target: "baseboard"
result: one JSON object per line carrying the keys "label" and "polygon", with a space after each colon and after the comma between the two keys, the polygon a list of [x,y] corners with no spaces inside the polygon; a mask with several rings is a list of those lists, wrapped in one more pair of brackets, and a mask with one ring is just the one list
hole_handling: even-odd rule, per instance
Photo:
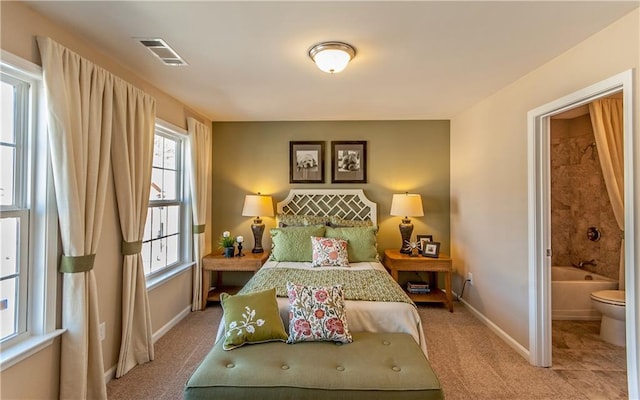
{"label": "baseboard", "polygon": [[520,344],[504,331],[471,305],[468,302],[461,298],[459,298],[459,301],[477,318],[482,322],[494,333],[505,342],[519,354],[523,357],[528,361],[530,359],[530,355],[529,351]]}
{"label": "baseboard", "polygon": [[107,383],[114,378],[116,373],[117,365],[114,365],[108,370],[104,373],[105,384]]}
{"label": "baseboard", "polygon": [[[152,341],[154,344],[172,328],[175,326],[191,312],[191,305],[189,305],[163,326],[159,330],[152,334]],[[105,383],[107,383],[115,377],[117,365],[114,365],[108,370],[104,373],[105,379]]]}
{"label": "baseboard", "polygon": [[157,331],[152,334],[152,341],[154,344],[172,328],[177,325],[180,321],[190,314],[191,310],[191,305],[190,305],[184,309],[168,322]]}

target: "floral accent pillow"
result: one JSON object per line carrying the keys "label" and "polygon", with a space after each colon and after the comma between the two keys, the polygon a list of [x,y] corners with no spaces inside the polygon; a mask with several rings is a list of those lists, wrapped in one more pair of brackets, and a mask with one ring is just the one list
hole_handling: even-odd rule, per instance
{"label": "floral accent pillow", "polygon": [[316,287],[300,285],[288,282],[287,287],[289,302],[289,317],[290,321],[288,343],[294,343],[306,341],[335,341],[345,343],[352,343],[352,337],[349,331],[345,310],[343,293],[341,285],[322,287]]}
{"label": "floral accent pillow", "polygon": [[311,236],[312,254],[312,267],[330,266],[347,267],[349,266],[347,248],[348,244],[346,240]]}
{"label": "floral accent pillow", "polygon": [[220,298],[224,313],[225,334],[223,346],[223,350],[231,350],[247,343],[260,343],[272,341],[285,341],[287,337],[282,320],[280,316],[276,296],[276,288],[244,295],[230,295],[222,292]]}

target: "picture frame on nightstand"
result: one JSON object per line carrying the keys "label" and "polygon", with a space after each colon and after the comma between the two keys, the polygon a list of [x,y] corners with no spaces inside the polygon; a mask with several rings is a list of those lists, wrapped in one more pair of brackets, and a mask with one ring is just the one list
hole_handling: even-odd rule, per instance
{"label": "picture frame on nightstand", "polygon": [[427,243],[433,242],[433,236],[431,235],[422,234],[420,235],[416,235],[416,241],[418,242],[418,246],[419,254],[422,254],[422,251],[424,247],[425,247]]}
{"label": "picture frame on nightstand", "polygon": [[427,242],[424,247],[422,251],[422,254],[424,257],[437,258],[439,257],[440,246],[440,242]]}

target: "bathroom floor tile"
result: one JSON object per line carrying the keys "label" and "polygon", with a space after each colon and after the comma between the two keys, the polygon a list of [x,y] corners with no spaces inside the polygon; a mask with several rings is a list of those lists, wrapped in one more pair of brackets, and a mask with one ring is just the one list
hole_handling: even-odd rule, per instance
{"label": "bathroom floor tile", "polygon": [[627,399],[626,384],[626,374],[623,372],[610,372],[594,371],[572,370],[555,371],[570,384],[589,399],[596,400],[618,400]]}
{"label": "bathroom floor tile", "polygon": [[598,400],[603,399],[610,400],[627,399],[626,353],[625,348],[613,345],[603,341],[599,336],[600,321],[553,321],[552,328],[552,371],[567,382],[588,399]]}
{"label": "bathroom floor tile", "polygon": [[554,349],[552,353],[552,369],[586,370],[591,371],[595,370],[604,371],[624,371],[624,363],[621,364],[618,359],[609,353],[596,350],[591,351],[559,349]]}

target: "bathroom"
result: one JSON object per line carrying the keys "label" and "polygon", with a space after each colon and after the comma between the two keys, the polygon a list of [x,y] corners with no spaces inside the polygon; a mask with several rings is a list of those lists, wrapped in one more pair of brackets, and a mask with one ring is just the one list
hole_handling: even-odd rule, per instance
{"label": "bathroom", "polygon": [[[583,105],[551,117],[551,164],[550,168],[551,184],[552,311],[553,369],[584,370],[590,373],[614,370],[620,385],[626,386],[625,357],[624,338],[615,345],[601,339],[600,334],[601,313],[595,308],[590,294],[605,290],[612,291],[624,288],[624,259],[621,263],[621,251],[623,232],[617,221],[605,180],[596,138],[588,105]],[[622,96],[618,92],[603,101],[619,102],[621,110]]]}

